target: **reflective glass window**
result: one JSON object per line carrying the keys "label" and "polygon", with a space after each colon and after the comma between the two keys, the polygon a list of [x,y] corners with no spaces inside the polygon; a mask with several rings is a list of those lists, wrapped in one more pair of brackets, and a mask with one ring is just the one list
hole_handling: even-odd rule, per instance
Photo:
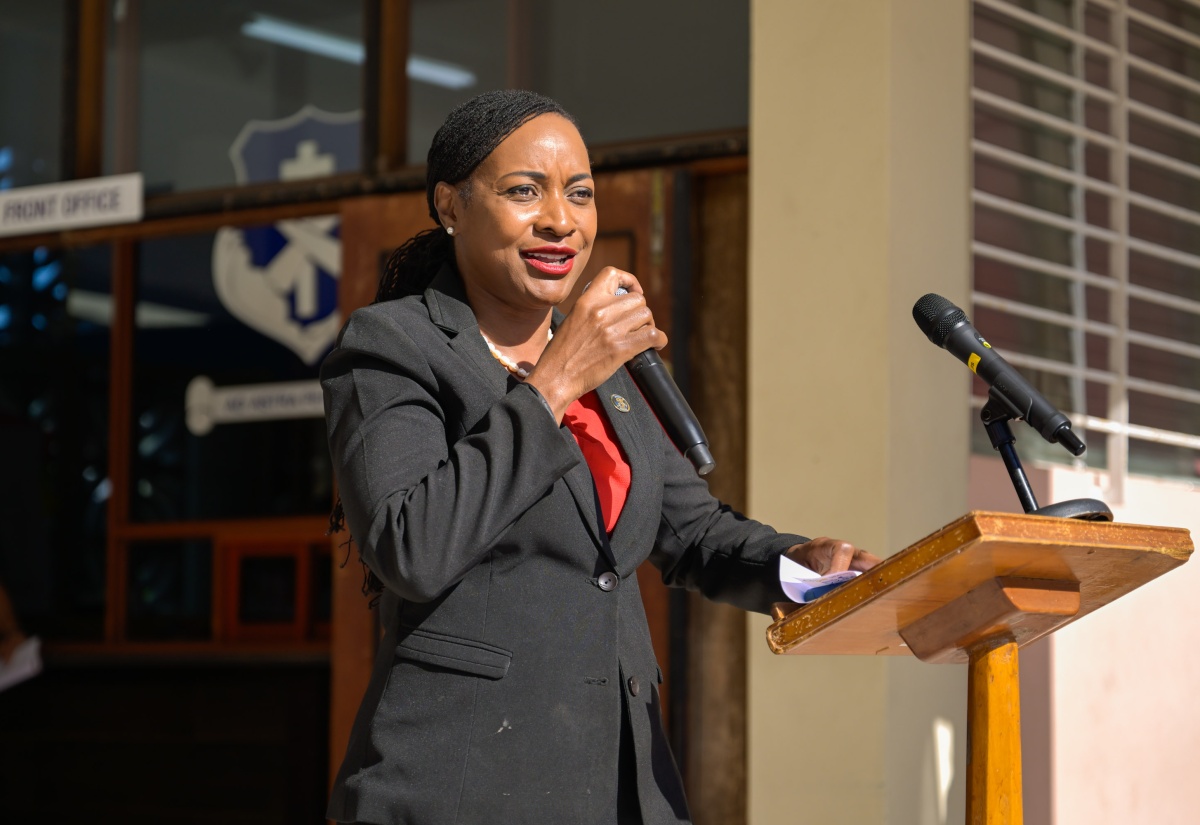
{"label": "reflective glass window", "polygon": [[353,172],[359,168],[359,129],[362,82],[362,4],[317,0],[214,0],[210,2],[110,0],[111,22],[106,101],[106,171],[114,172],[142,171],[148,194]]}
{"label": "reflective glass window", "polygon": [[130,545],[128,552],[127,621],[126,634],[131,641],[154,641],[171,639],[204,640],[212,637],[212,544],[203,538],[179,541],[136,542]]}
{"label": "reflective glass window", "polygon": [[340,256],[337,216],[321,216],[250,228],[226,228],[210,233],[146,241],[140,246],[135,323],[130,516],[136,522],[184,521],[198,519],[309,515],[327,513],[331,500],[331,470],[325,439],[321,392],[317,380],[319,362],[333,344],[341,322],[335,305]]}
{"label": "reflective glass window", "polygon": [[486,0],[412,0],[409,160],[422,163],[433,135],[450,108],[484,90],[509,87],[530,88],[557,99],[575,116],[589,145],[748,126],[749,3],[705,0],[683,4],[619,0],[601,5],[537,0],[497,3]]}
{"label": "reflective glass window", "polygon": [[30,2],[26,0],[0,0],[0,190],[60,180],[63,76],[64,2],[57,0]]}
{"label": "reflective glass window", "polygon": [[26,630],[53,638],[94,639],[103,635],[106,509],[112,486],[108,476],[109,330],[112,316],[110,250],[104,247],[61,252],[45,248],[0,256],[0,454],[4,471],[0,473],[0,577]]}
{"label": "reflective glass window", "polygon": [[244,624],[289,623],[295,620],[298,572],[296,557],[291,555],[249,557],[241,560],[238,599],[238,620]]}
{"label": "reflective glass window", "polygon": [[329,635],[332,561],[328,541],[281,538],[226,539],[219,548],[225,573],[223,587],[225,606],[222,634],[226,640],[236,642],[270,641],[297,642],[327,639]]}

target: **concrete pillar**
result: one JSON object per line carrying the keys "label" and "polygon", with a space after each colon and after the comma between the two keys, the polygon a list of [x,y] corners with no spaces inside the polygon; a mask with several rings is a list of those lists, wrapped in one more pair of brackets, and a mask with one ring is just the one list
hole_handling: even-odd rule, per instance
{"label": "concrete pillar", "polygon": [[[969,21],[967,4],[930,0],[753,0],[751,7],[751,134],[749,316],[749,514],[787,530],[842,537],[884,556],[901,549],[966,512],[969,374],[948,355],[934,349],[911,321],[911,306],[920,295],[934,291],[966,306],[970,280],[969,125]],[[962,822],[966,692],[965,668],[894,659],[774,657],[764,644],[765,619],[752,619],[749,628],[749,822],[759,825],[788,821],[866,823]]]}

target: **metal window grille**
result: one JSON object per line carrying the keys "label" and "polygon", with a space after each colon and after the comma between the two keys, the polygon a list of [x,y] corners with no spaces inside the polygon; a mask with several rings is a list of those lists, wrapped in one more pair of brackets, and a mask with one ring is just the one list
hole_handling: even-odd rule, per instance
{"label": "metal window grille", "polygon": [[[1110,470],[1114,498],[1120,501],[1127,472],[1196,479],[1200,474],[1200,0],[973,0],[973,53],[974,263],[973,320],[995,346],[1083,429],[1089,448],[1081,463]],[[1023,456],[1067,460],[1065,451],[1018,432]],[[986,388],[976,381],[973,409],[986,400]],[[985,439],[976,446],[991,452]]]}

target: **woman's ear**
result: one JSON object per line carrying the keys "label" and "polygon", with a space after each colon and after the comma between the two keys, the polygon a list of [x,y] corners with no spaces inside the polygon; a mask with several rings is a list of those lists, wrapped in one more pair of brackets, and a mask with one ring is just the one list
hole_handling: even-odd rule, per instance
{"label": "woman's ear", "polygon": [[439,217],[442,226],[448,228],[458,225],[462,205],[456,188],[442,180],[435,185],[434,198],[434,205]]}

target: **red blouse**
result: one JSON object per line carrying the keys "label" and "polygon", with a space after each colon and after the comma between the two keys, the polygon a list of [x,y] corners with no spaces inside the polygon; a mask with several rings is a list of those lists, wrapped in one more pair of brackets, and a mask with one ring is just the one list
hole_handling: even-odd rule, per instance
{"label": "red blouse", "polygon": [[631,470],[609,421],[602,409],[602,403],[595,391],[587,393],[568,407],[564,415],[563,422],[573,434],[590,469],[598,496],[606,531],[612,533],[628,495],[631,481]]}

